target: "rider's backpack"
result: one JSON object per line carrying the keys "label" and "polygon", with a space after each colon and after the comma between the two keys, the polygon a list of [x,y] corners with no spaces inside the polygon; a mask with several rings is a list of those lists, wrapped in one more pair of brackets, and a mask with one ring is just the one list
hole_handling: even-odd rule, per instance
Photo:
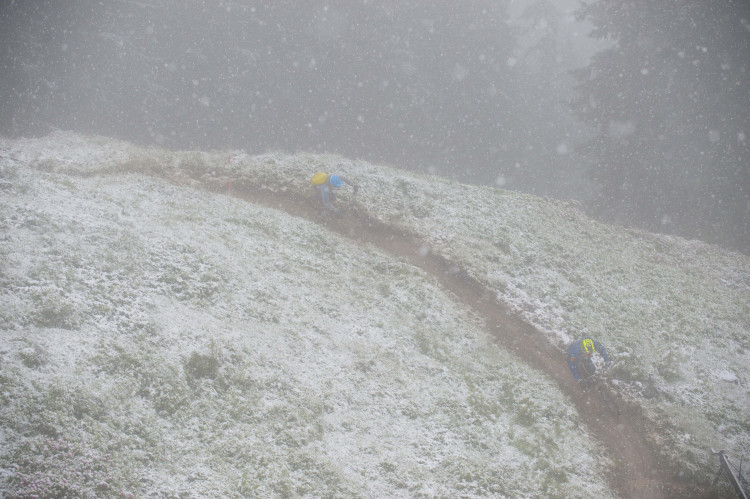
{"label": "rider's backpack", "polygon": [[318,172],[312,177],[311,182],[314,185],[320,185],[326,182],[327,179],[329,175],[326,173],[322,172]]}

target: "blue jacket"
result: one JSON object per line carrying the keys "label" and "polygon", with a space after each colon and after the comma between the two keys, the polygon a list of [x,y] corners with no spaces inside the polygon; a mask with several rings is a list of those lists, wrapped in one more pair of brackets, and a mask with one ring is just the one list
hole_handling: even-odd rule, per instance
{"label": "blue jacket", "polygon": [[[588,337],[583,337],[576,341],[567,348],[568,360],[569,368],[573,376],[576,381],[580,380],[580,377],[577,372],[576,365],[582,354],[580,345],[584,339]],[[610,358],[607,351],[599,341],[591,339],[594,345],[595,352],[600,354],[604,360],[606,364],[610,364]]]}

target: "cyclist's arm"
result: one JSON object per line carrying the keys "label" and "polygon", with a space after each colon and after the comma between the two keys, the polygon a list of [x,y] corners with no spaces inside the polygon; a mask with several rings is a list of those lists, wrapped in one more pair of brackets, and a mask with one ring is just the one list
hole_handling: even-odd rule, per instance
{"label": "cyclist's arm", "polygon": [[357,192],[359,188],[359,186],[348,179],[340,175],[339,176],[344,182],[352,187],[355,195],[356,195]]}
{"label": "cyclist's arm", "polygon": [[598,342],[599,341],[594,340],[595,347],[602,357],[607,368],[610,365],[611,361],[610,357],[605,347]]}

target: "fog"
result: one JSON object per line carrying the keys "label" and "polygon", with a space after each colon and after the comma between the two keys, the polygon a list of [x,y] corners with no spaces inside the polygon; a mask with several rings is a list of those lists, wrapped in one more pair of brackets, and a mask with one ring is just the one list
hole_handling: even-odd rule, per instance
{"label": "fog", "polygon": [[584,7],[575,1],[507,0],[458,2],[292,1],[5,1],[0,12],[0,133],[12,136],[45,134],[57,129],[99,134],[171,148],[241,148],[253,153],[269,150],[329,152],[476,183],[580,201],[588,213],[604,221],[705,240],[747,252],[750,241],[750,150],[750,9],[746,2],[689,0],[674,2],[600,0]]}

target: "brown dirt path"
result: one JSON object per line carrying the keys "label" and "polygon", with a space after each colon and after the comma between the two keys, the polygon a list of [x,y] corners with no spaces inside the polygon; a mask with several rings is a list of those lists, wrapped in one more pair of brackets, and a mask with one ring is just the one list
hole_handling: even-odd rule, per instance
{"label": "brown dirt path", "polygon": [[[353,209],[341,216],[326,216],[307,198],[262,190],[237,182],[232,184],[231,195],[255,203],[285,211],[290,214],[319,224],[355,242],[372,245],[435,276],[441,284],[456,300],[484,318],[487,329],[501,346],[514,354],[523,361],[549,376],[583,417],[589,433],[601,441],[615,464],[608,479],[612,488],[622,497],[644,499],[712,497],[712,493],[703,485],[679,480],[675,467],[659,454],[657,446],[652,438],[652,425],[636,406],[619,399],[618,404],[624,408],[620,417],[611,414],[597,395],[583,391],[575,382],[569,372],[565,353],[550,343],[542,333],[513,313],[490,292],[456,265],[439,255],[425,252],[417,238],[401,230],[370,218]],[[227,195],[226,184],[209,189]]]}

